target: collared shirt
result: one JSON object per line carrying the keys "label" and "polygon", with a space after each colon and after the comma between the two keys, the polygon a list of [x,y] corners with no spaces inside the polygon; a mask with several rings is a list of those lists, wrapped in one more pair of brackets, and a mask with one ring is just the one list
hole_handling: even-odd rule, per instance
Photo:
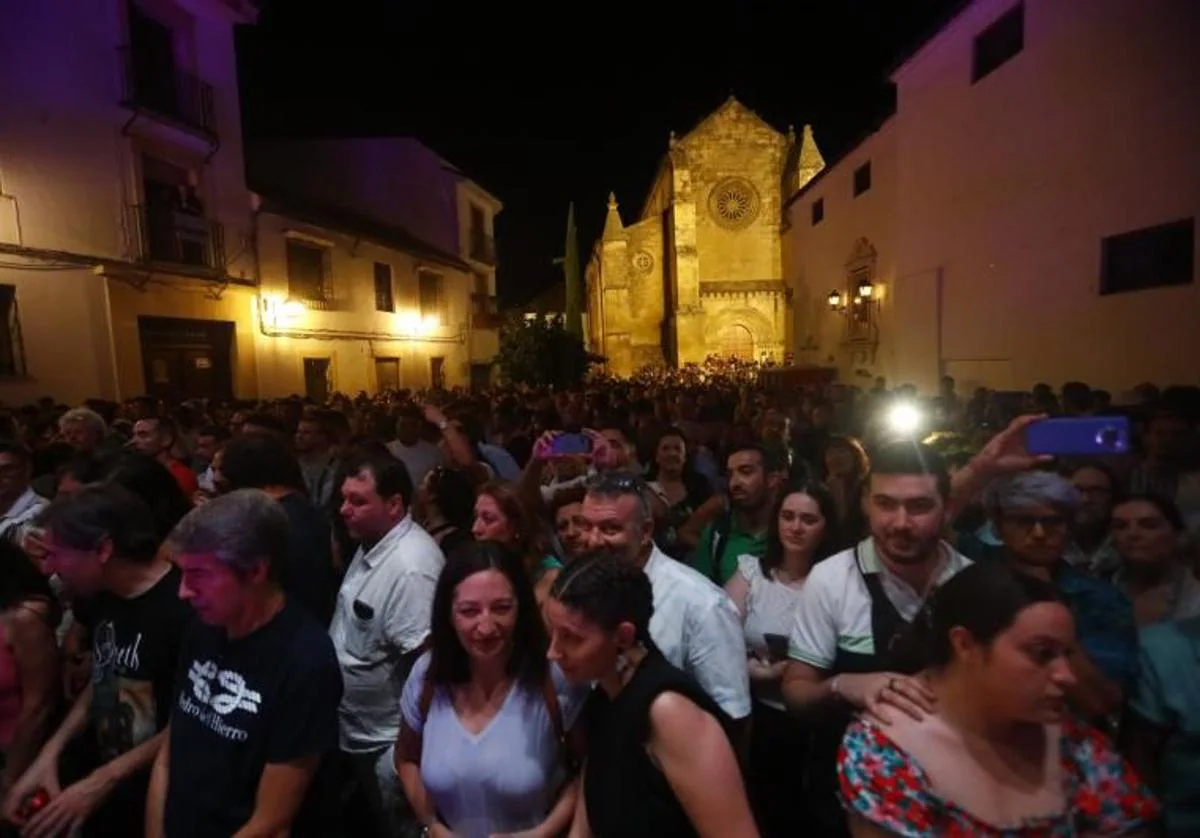
{"label": "collared shirt", "polygon": [[1074,618],[1079,642],[1091,660],[1104,675],[1125,690],[1131,689],[1138,672],[1139,661],[1138,637],[1133,608],[1129,599],[1112,583],[1088,576],[1065,562],[1060,562],[1054,574],[1054,584],[1063,596]]}
{"label": "collared shirt", "polygon": [[[916,591],[911,585],[888,570],[878,557],[873,538],[868,538],[857,546],[837,554],[815,565],[809,575],[801,592],[789,640],[789,657],[825,671],[832,670],[838,650],[865,655],[875,654],[871,612],[871,597],[862,576],[867,573],[879,573],[885,595],[903,618],[910,622],[916,617],[923,605],[928,592]],[[937,587],[971,564],[970,560],[943,542],[939,553],[942,566],[932,585]]]}
{"label": "collared shirt", "polygon": [[36,518],[49,503],[46,499],[39,495],[31,488],[28,488],[15,500],[9,510],[0,517],[0,537],[10,541],[20,546]]}
{"label": "collared shirt", "polygon": [[388,747],[398,737],[400,698],[412,659],[404,660],[422,644],[430,629],[433,594],[445,560],[436,542],[408,515],[366,553],[360,546],[344,576],[330,630],[345,684],[340,710],[341,749],[350,752],[369,752]]}
{"label": "collared shirt", "polygon": [[751,713],[750,693],[742,623],[735,604],[725,592],[696,571],[664,554],[655,546],[643,570],[652,583],[654,608],[649,627],[652,639],[667,660],[692,676],[712,699],[733,719],[742,719]]}
{"label": "collared shirt", "polygon": [[1072,566],[1090,575],[1102,578],[1109,578],[1120,569],[1122,561],[1120,556],[1116,549],[1114,541],[1110,533],[1100,544],[1097,548],[1089,553],[1085,551],[1073,539],[1068,545],[1063,557]]}

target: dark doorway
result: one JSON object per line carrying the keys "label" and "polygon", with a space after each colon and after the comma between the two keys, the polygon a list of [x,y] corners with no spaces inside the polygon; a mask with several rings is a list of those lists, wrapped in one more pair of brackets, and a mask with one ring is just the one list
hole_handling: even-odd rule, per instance
{"label": "dark doorway", "polygon": [[304,358],[304,370],[305,394],[309,400],[322,405],[328,401],[332,387],[330,372],[330,358]]}
{"label": "dark doorway", "polygon": [[445,357],[430,357],[431,388],[436,389],[443,389],[445,386]]}
{"label": "dark doorway", "polygon": [[470,368],[470,384],[472,392],[480,392],[488,389],[491,385],[491,364],[472,364]]}
{"label": "dark doorway", "polygon": [[148,395],[172,401],[191,399],[228,400],[233,398],[232,356],[235,326],[233,322],[192,319],[148,317],[138,317],[139,336],[143,359],[145,391]]}
{"label": "dark doorway", "polygon": [[376,357],[375,363],[377,386],[379,392],[400,390],[400,366],[398,358],[390,358]]}

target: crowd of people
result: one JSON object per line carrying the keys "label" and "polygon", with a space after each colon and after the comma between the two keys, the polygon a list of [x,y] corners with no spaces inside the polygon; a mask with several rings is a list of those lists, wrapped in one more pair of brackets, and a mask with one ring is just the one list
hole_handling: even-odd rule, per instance
{"label": "crowd of people", "polygon": [[[947,378],[931,397],[878,380],[869,391],[832,383],[780,388],[749,364],[725,364],[593,381],[575,391],[393,392],[313,404],[299,397],[254,403],[163,403],[151,398],[68,407],[49,400],[0,414],[0,835],[55,836],[487,838],[787,837],[1200,835],[1200,451],[1198,390],[1145,386],[1117,399],[1080,383],[961,397]],[[1086,458],[1034,456],[1025,433],[1046,416],[1084,417],[1124,414],[1136,430],[1136,449]],[[886,419],[899,404],[918,418],[898,432]]]}

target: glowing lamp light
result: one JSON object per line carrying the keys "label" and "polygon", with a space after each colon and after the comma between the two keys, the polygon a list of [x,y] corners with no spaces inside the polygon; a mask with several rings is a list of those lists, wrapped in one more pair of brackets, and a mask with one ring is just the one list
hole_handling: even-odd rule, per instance
{"label": "glowing lamp light", "polygon": [[864,278],[858,284],[856,289],[858,298],[864,300],[868,300],[873,297],[875,290],[874,286],[869,280]]}
{"label": "glowing lamp light", "polygon": [[420,333],[424,335],[429,335],[437,331],[441,325],[440,318],[436,315],[429,315],[420,319]]}
{"label": "glowing lamp light", "polygon": [[829,293],[828,298],[829,305],[831,310],[836,310],[840,308],[843,301],[841,292],[837,290],[834,290]]}
{"label": "glowing lamp light", "polygon": [[270,327],[281,327],[293,324],[304,315],[306,308],[302,302],[290,299],[284,299],[273,295],[261,297],[261,320],[264,325]]}
{"label": "glowing lamp light", "polygon": [[890,408],[887,415],[887,423],[891,431],[897,434],[908,436],[914,434],[922,423],[922,415],[920,411],[915,405],[906,402],[897,404]]}

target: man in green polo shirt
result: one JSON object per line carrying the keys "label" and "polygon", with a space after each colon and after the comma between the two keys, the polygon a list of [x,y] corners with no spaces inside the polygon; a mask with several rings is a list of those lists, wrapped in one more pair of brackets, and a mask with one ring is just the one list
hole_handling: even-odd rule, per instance
{"label": "man in green polo shirt", "polygon": [[786,465],[774,450],[757,444],[739,446],[729,454],[727,461],[728,493],[726,510],[702,530],[698,545],[689,558],[690,565],[722,587],[737,570],[739,556],[747,555],[761,556],[765,553],[771,513],[778,490],[786,474]]}

